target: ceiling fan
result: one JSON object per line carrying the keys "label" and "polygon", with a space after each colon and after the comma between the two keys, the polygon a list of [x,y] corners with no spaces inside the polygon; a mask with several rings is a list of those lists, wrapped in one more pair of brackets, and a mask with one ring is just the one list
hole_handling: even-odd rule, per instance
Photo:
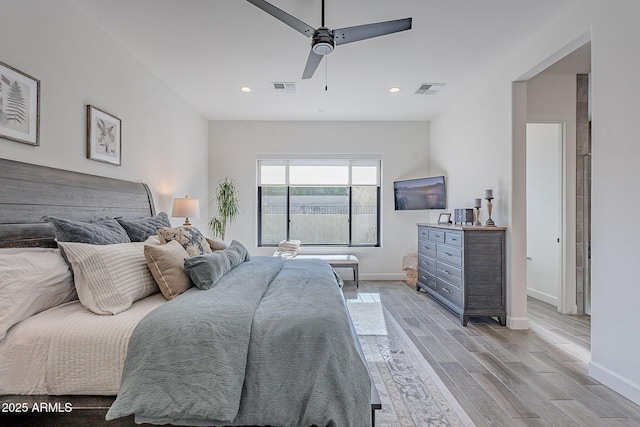
{"label": "ceiling fan", "polygon": [[312,77],[322,58],[333,51],[335,46],[411,29],[412,17],[407,18],[349,27],[331,30],[325,26],[324,17],[325,13],[324,0],[322,0],[322,26],[316,29],[264,0],[246,0],[249,2],[306,36],[312,38],[311,48],[303,74],[302,79],[308,79]]}

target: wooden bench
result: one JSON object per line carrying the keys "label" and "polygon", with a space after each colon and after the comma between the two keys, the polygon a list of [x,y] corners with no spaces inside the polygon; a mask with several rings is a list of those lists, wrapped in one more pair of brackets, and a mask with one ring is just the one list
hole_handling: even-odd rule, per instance
{"label": "wooden bench", "polygon": [[354,255],[296,255],[295,259],[296,258],[315,258],[325,260],[331,267],[336,268],[352,268],[354,277],[355,285],[357,288],[359,285],[359,262],[358,258]]}

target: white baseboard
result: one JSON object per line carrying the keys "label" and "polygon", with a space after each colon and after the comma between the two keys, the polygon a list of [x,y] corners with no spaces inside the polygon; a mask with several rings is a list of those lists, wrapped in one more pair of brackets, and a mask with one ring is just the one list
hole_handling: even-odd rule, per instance
{"label": "white baseboard", "polygon": [[[399,280],[406,281],[406,274],[386,273],[382,273],[378,274],[360,274],[359,280]],[[348,278],[348,273],[347,276]]]}
{"label": "white baseboard", "polygon": [[558,307],[558,298],[555,296],[542,292],[536,290],[531,288],[527,288],[527,295],[549,304],[555,306],[553,307]]}
{"label": "white baseboard", "polygon": [[529,328],[529,324],[528,317],[521,318],[517,318],[509,316],[507,316],[507,326],[509,329],[520,330],[528,330]]}
{"label": "white baseboard", "polygon": [[[406,274],[398,273],[381,273],[377,274],[359,274],[359,280],[372,280],[376,281],[389,280],[397,280],[406,281]],[[343,280],[353,280],[353,274],[351,270],[347,269],[339,269],[335,271],[340,275]]]}
{"label": "white baseboard", "polygon": [[636,404],[640,405],[640,386],[629,381],[595,362],[591,361],[589,363],[589,375],[596,380],[618,393],[622,395]]}

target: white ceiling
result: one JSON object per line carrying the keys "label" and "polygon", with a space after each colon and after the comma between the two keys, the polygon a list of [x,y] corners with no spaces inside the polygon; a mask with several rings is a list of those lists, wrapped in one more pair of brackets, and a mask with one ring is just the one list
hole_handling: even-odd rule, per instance
{"label": "white ceiling", "polygon": [[[340,46],[323,60],[312,79],[300,80],[310,47],[310,40],[246,1],[240,0],[72,0],[78,7],[194,108],[210,120],[430,120],[471,85],[476,84],[475,77],[506,51],[513,48],[539,25],[576,0],[376,0],[326,1],[326,24],[330,29],[410,17],[414,18],[412,30]],[[320,26],[321,0],[270,0],[274,5],[315,28]],[[422,83],[447,83],[437,95],[415,95],[415,91]],[[297,94],[276,94],[272,82],[297,82]],[[251,93],[241,93],[240,86],[252,87]],[[394,95],[388,90],[396,85],[402,89]]]}

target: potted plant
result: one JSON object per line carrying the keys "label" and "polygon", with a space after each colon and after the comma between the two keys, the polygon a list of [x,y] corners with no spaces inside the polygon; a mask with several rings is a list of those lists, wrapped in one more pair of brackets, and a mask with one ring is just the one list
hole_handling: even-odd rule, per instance
{"label": "potted plant", "polygon": [[233,222],[239,213],[239,199],[237,195],[237,185],[235,181],[226,177],[223,180],[219,181],[216,194],[217,210],[217,215],[210,220],[208,224],[210,229],[214,236],[219,237],[224,240],[225,236],[225,232],[227,224]]}

